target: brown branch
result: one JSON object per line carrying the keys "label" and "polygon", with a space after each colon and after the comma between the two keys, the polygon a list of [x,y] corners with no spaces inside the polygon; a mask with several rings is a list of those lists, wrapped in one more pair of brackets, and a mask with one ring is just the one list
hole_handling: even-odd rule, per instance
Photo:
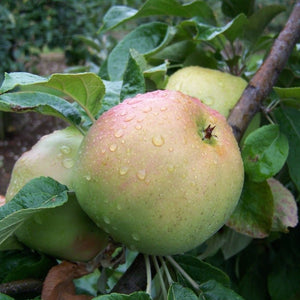
{"label": "brown branch", "polygon": [[42,289],[43,282],[41,280],[33,279],[26,279],[22,280],[14,281],[8,283],[4,283],[0,284],[0,293],[6,294],[12,296],[17,296],[29,294],[39,295],[41,293]]}
{"label": "brown branch", "polygon": [[252,118],[259,111],[261,102],[270,93],[286,63],[295,45],[300,37],[300,1],[298,0],[294,7],[292,12],[285,26],[275,41],[267,58],[263,64],[251,80],[242,95],[239,101],[232,111],[228,119],[228,123],[232,126],[235,137],[239,141]]}

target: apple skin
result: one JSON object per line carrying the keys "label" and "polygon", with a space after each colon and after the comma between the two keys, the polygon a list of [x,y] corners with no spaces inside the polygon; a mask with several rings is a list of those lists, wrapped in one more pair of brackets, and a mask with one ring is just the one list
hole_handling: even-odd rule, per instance
{"label": "apple skin", "polygon": [[[91,259],[107,246],[108,239],[108,235],[95,225],[80,207],[75,196],[71,195],[67,203],[62,206],[52,209],[36,213],[33,217],[26,221],[22,225],[15,233],[16,237],[29,248],[51,255],[58,258],[74,261],[87,261]],[[34,178],[41,176],[48,176],[71,188],[72,185],[70,180],[76,154],[83,137],[75,128],[70,127],[65,129],[56,131],[43,137],[33,146],[31,150],[26,152],[19,158],[15,164],[7,191],[6,196],[6,202],[10,201],[17,192],[29,181]]]}
{"label": "apple skin", "polygon": [[246,81],[240,77],[216,70],[195,66],[188,66],[190,67],[185,67],[177,71],[171,75],[166,86],[166,90],[175,90],[180,91],[190,96],[198,98],[204,103],[219,112],[227,118],[229,115],[231,110],[235,105],[239,99],[247,85]]}
{"label": "apple skin", "polygon": [[[203,104],[199,100],[175,91],[162,91],[158,90],[128,99],[103,114],[90,129],[79,149],[73,176],[74,189],[81,206],[97,225],[110,234],[115,240],[124,244],[131,249],[147,254],[156,255],[171,255],[185,252],[199,245],[216,232],[226,221],[233,211],[239,199],[243,184],[244,172],[240,152],[232,131],[225,118],[216,111]],[[216,126],[210,139],[205,137],[205,131],[209,125]]]}

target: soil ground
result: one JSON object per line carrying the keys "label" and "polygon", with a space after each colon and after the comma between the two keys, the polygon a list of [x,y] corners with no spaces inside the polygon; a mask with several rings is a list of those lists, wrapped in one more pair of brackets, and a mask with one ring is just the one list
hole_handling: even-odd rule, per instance
{"label": "soil ground", "polygon": [[[30,150],[33,145],[44,135],[52,132],[56,129],[66,127],[66,123],[63,121],[56,118],[42,115],[35,113],[26,113],[22,114],[6,113],[4,115],[6,129],[4,138],[0,140],[0,195],[4,195],[8,186],[13,166],[15,162],[23,152]],[[58,72],[62,72],[66,67],[63,55],[56,53],[41,56],[40,60],[36,66],[36,73],[40,75],[47,75]]]}

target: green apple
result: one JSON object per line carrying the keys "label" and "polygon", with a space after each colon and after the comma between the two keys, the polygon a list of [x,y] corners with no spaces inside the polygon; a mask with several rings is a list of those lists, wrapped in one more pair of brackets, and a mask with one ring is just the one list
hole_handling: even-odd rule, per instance
{"label": "green apple", "polygon": [[[84,212],[79,205],[75,196],[71,196],[66,204],[56,208],[37,213],[23,224],[15,233],[16,237],[27,246],[31,248],[59,258],[75,261],[86,261],[91,259],[107,245],[108,238],[107,234],[97,227]],[[10,201],[13,197],[27,182],[36,177],[43,176],[48,176],[71,188],[71,175],[73,170],[74,160],[78,149],[83,137],[75,128],[70,127],[63,130],[57,130],[50,134],[43,137],[33,146],[31,150],[26,152],[19,158],[15,164],[7,191],[6,196],[6,202]]]}
{"label": "green apple", "polygon": [[116,240],[134,250],[151,255],[170,255],[185,252],[199,245],[216,232],[226,221],[233,211],[239,199],[243,184],[244,171],[240,151],[231,129],[223,116],[196,99],[179,92],[166,90],[146,93],[124,101],[103,114],[92,126],[81,144],[74,169],[73,184],[80,205],[93,220]]}
{"label": "green apple", "polygon": [[229,115],[230,111],[235,105],[239,99],[247,85],[246,81],[240,77],[216,70],[195,66],[188,66],[190,67],[185,67],[177,71],[171,75],[166,86],[166,90],[175,90],[180,91],[186,94],[199,99],[204,103],[219,112],[227,118]]}

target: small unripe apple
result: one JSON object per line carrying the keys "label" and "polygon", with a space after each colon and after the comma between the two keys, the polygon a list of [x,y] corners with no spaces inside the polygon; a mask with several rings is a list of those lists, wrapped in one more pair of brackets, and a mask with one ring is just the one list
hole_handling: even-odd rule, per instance
{"label": "small unripe apple", "polygon": [[[23,224],[15,233],[16,237],[28,247],[56,257],[74,261],[86,261],[91,259],[107,245],[108,235],[96,226],[84,212],[79,205],[75,196],[70,196],[67,203],[62,206],[37,213]],[[70,180],[76,154],[83,137],[75,128],[67,128],[63,130],[57,130],[50,134],[43,137],[33,146],[31,150],[26,152],[19,158],[15,164],[7,191],[6,196],[6,202],[10,201],[17,192],[29,181],[34,178],[42,176],[48,176],[71,188],[72,185]]]}
{"label": "small unripe apple", "polygon": [[103,114],[92,126],[81,144],[74,170],[73,184],[80,205],[99,227],[108,232],[115,240],[143,253],[155,255],[168,255],[181,253],[192,249],[202,243],[219,229],[231,215],[239,199],[243,183],[243,165],[239,149],[230,127],[223,116],[202,103],[198,100],[178,92],[165,90],[146,93],[124,101]]}
{"label": "small unripe apple", "polygon": [[195,66],[188,66],[190,67],[185,67],[177,71],[171,75],[166,86],[166,90],[175,90],[180,91],[186,94],[199,99],[204,103],[219,112],[227,118],[231,110],[235,105],[239,99],[247,85],[246,81],[240,77],[216,70]]}

